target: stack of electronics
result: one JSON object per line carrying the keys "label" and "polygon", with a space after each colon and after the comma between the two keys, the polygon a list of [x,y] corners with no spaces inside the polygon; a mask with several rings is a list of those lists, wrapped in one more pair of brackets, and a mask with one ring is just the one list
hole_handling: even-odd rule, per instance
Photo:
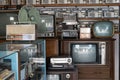
{"label": "stack of electronics", "polygon": [[69,37],[74,38],[78,38],[78,34],[77,29],[78,22],[76,17],[76,13],[72,13],[68,12],[69,13],[63,13],[63,17],[64,21],[63,19],[62,26],[63,26],[62,29],[62,36],[61,34],[62,38],[69,38],[67,37],[71,38]]}
{"label": "stack of electronics", "polygon": [[79,11],[77,13],[79,18],[86,18],[84,17],[89,18],[97,18],[101,17],[112,18],[117,18],[119,15],[119,9],[117,8],[109,7],[97,8],[99,7],[94,8],[92,7],[90,8],[79,8]]}
{"label": "stack of electronics", "polygon": [[49,63],[51,64],[48,65],[48,69],[55,69],[53,70],[57,69],[59,70],[60,69],[74,69],[74,65],[72,61],[72,58],[71,57],[63,56],[59,56],[55,57],[50,57],[49,59]]}
{"label": "stack of electronics", "polygon": [[[97,38],[101,38],[102,37],[107,38],[111,38],[114,34],[115,31],[118,31],[117,26],[118,25],[115,26],[116,23],[114,23],[111,21],[95,21],[91,23],[89,23],[85,24],[87,23],[82,23],[82,22],[78,25],[77,26],[71,25],[65,25],[67,24],[63,25],[62,26],[62,32],[61,36],[62,40],[64,38],[75,38],[84,39]],[[115,27],[116,30],[114,30]]]}

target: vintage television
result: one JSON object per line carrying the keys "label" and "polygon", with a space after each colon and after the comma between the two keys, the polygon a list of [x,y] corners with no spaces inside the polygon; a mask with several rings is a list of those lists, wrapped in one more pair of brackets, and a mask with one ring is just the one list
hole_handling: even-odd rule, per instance
{"label": "vintage television", "polygon": [[114,29],[113,25],[114,25],[112,21],[99,21],[95,23],[94,22],[93,29],[93,33],[95,37],[100,38],[108,38],[112,37],[114,33]]}
{"label": "vintage television", "polygon": [[40,15],[41,17],[41,23],[37,28],[37,37],[54,37],[55,35],[55,16],[54,15],[46,14],[42,14]]}
{"label": "vintage television", "polygon": [[6,25],[9,24],[13,24],[13,23],[18,21],[18,16],[17,12],[0,12],[0,36],[4,37],[5,39],[6,33]]}
{"label": "vintage television", "polygon": [[80,42],[76,43],[72,42],[70,45],[70,54],[73,59],[73,63],[76,64],[98,64],[105,65],[106,63],[106,42],[86,42],[84,43]]}

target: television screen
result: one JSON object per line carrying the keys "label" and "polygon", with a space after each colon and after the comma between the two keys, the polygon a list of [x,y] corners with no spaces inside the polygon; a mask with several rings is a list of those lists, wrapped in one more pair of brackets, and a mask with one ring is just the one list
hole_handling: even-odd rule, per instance
{"label": "television screen", "polygon": [[5,37],[6,35],[6,25],[8,24],[12,24],[13,22],[17,22],[18,20],[18,14],[15,12],[1,12],[0,15],[0,36],[1,36]]}
{"label": "television screen", "polygon": [[41,16],[41,22],[40,26],[37,27],[37,33],[38,35],[36,36],[41,37],[53,37],[54,35],[54,28],[55,24],[54,19],[55,21],[54,16],[55,15],[51,15],[43,14]]}
{"label": "television screen", "polygon": [[109,21],[98,21],[100,22],[96,22],[93,26],[93,32],[96,38],[97,37],[112,37],[114,32],[113,27],[113,22]]}
{"label": "television screen", "polygon": [[71,55],[73,59],[73,62],[76,63],[81,63],[85,64],[94,63],[99,63],[99,54],[98,50],[97,52],[98,48],[97,44],[93,43],[73,43],[75,44],[71,44]]}

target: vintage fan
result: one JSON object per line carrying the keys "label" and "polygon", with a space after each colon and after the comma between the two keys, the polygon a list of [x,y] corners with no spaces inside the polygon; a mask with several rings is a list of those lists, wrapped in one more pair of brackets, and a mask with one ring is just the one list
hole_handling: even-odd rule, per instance
{"label": "vintage fan", "polygon": [[18,22],[21,23],[29,23],[36,24],[37,28],[37,33],[42,32],[44,32],[45,28],[42,24],[41,21],[41,19],[39,11],[33,6],[29,5],[26,5],[22,7],[19,12],[18,17]]}

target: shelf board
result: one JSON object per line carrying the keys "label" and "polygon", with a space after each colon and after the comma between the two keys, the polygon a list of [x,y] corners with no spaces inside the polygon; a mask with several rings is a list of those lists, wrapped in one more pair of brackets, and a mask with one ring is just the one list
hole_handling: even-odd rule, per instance
{"label": "shelf board", "polygon": [[115,40],[115,39],[111,37],[112,38],[106,38],[100,37],[102,38],[96,38],[84,39],[58,39],[62,41],[62,40],[65,41],[108,41]]}
{"label": "shelf board", "polygon": [[117,17],[113,18],[115,17],[111,18],[107,18],[103,17],[104,18],[77,18],[80,20],[120,20],[120,18],[115,18]]}
{"label": "shelf board", "polygon": [[12,12],[10,13],[15,12],[16,12],[16,13],[20,11],[18,10],[0,10],[0,12],[4,12],[2,13],[7,12]]}
{"label": "shelf board", "polygon": [[[102,17],[104,18],[78,18],[78,20],[120,20],[119,16],[118,18],[114,17],[112,18],[108,18]],[[62,20],[64,19],[62,18],[56,18],[57,21]]]}
{"label": "shelf board", "polygon": [[97,4],[37,4],[33,6],[38,7],[68,7],[72,6],[76,7],[83,6],[83,7],[86,6],[84,7],[89,6],[120,6],[120,4],[118,3],[107,3],[99,4],[95,3]]}
{"label": "shelf board", "polygon": [[120,32],[116,32],[113,34],[120,34]]}

